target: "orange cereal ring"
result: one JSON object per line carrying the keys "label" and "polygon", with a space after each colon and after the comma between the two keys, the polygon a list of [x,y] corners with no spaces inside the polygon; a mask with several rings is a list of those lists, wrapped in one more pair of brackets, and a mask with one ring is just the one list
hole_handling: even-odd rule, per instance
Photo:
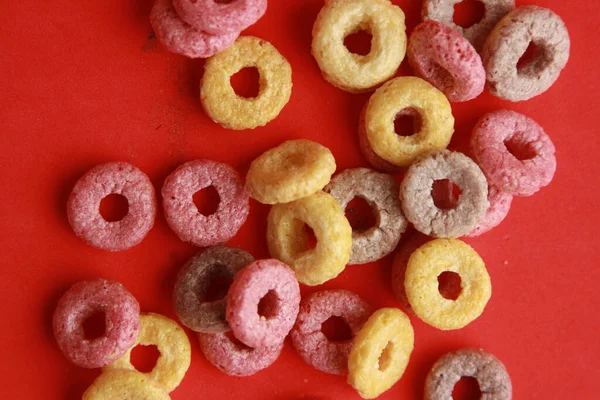
{"label": "orange cereal ring", "polygon": [[[474,249],[464,242],[454,239],[435,239],[420,247],[411,254],[405,274],[405,289],[408,300],[413,310],[418,317],[428,324],[442,330],[448,330],[459,329],[467,325],[481,315],[491,295],[492,290],[491,281],[483,261]],[[459,275],[461,280],[461,291],[456,300],[447,299],[440,294],[438,278],[443,272],[451,272]]]}
{"label": "orange cereal ring", "polygon": [[348,383],[356,389],[360,396],[366,399],[375,398],[392,387],[402,376],[407,366],[414,347],[414,332],[409,318],[401,311],[395,308],[384,308],[375,312],[363,326],[355,338],[348,362]]}
{"label": "orange cereal ring", "polygon": [[287,203],[310,195],[324,188],[329,182],[336,168],[335,160],[330,150],[321,144],[309,140],[301,139],[288,141],[274,148],[267,151],[253,161],[249,169],[246,179],[246,188],[252,197],[261,203],[270,204]]}
{"label": "orange cereal ring", "polygon": [[[313,28],[312,53],[318,64],[325,79],[338,88],[350,92],[362,92],[370,90],[392,77],[396,72],[405,56],[407,43],[404,11],[387,0],[329,0],[319,14]],[[369,54],[363,56],[351,52],[344,46],[344,40],[347,36],[362,30],[372,33],[371,48]]]}
{"label": "orange cereal ring", "polygon": [[140,399],[151,400],[170,400],[168,393],[142,374],[136,371],[121,369],[104,371],[83,394],[82,400],[105,400],[109,399],[130,400],[136,400]]}
{"label": "orange cereal ring", "polygon": [[[252,129],[266,124],[277,117],[290,98],[292,87],[292,72],[290,64],[271,43],[255,37],[244,36],[237,39],[235,43],[226,50],[213,56],[207,60],[200,90],[201,102],[206,113],[216,122],[225,128],[235,130]],[[256,67],[260,75],[258,96],[252,98],[245,98],[237,95],[230,83],[230,77],[245,67]]]}
{"label": "orange cereal ring", "polygon": [[[269,250],[271,255],[289,265],[294,271],[299,282],[311,286],[321,284],[334,278],[342,272],[349,260],[352,246],[352,229],[339,204],[331,195],[323,192],[318,192],[290,203],[278,204],[272,207],[268,217],[267,238]],[[316,246],[313,250],[308,248],[308,236],[305,230],[305,224],[314,230],[317,241]]]}

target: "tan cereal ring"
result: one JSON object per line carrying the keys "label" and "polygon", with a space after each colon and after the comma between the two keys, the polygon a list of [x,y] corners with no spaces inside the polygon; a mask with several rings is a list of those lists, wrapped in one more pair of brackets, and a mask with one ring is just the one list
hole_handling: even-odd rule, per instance
{"label": "tan cereal ring", "polygon": [[[395,74],[405,56],[407,41],[404,12],[387,0],[329,0],[319,14],[313,28],[312,53],[318,64],[325,79],[338,88],[350,92],[361,92],[368,91],[387,80]],[[352,53],[344,46],[344,39],[349,35],[362,30],[367,30],[372,34],[371,49],[370,53],[364,56]]]}
{"label": "tan cereal ring", "polygon": [[[226,128],[235,130],[252,129],[266,124],[277,117],[290,98],[292,87],[292,69],[288,62],[271,43],[255,37],[244,36],[237,39],[235,43],[226,50],[208,59],[205,65],[205,70],[202,80],[200,94],[203,107],[206,113],[216,122]],[[238,96],[231,85],[230,77],[245,67],[256,67],[260,75],[259,84],[259,92],[256,98],[246,98]]]}
{"label": "tan cereal ring", "polygon": [[102,373],[83,394],[82,400],[105,400],[109,399],[130,400],[138,400],[143,398],[145,400],[169,400],[171,396],[154,382],[146,378],[144,374],[134,371],[124,369],[105,370]]}

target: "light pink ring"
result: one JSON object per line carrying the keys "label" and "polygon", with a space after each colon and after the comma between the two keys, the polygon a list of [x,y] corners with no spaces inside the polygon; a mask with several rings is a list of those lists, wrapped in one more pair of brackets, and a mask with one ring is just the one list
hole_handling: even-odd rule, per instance
{"label": "light pink ring", "polygon": [[215,35],[238,33],[257,22],[264,14],[267,8],[267,0],[234,0],[229,3],[219,3],[214,0],[173,0],[173,5],[180,18],[188,24],[197,29]]}

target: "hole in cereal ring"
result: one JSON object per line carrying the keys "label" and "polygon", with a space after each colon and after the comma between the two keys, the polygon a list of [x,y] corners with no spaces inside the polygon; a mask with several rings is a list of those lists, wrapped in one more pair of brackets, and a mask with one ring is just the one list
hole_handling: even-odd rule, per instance
{"label": "hole in cereal ring", "polygon": [[356,197],[349,202],[345,210],[345,214],[354,232],[363,232],[377,225],[377,221],[372,208],[367,201],[360,197]]}
{"label": "hole in cereal ring", "polygon": [[440,209],[445,210],[452,209],[456,207],[459,198],[462,192],[459,186],[456,185],[452,182],[447,179],[443,179],[441,180],[437,180],[433,182],[431,193],[435,206]]}
{"label": "hole in cereal ring", "polygon": [[99,210],[100,214],[105,221],[110,222],[117,222],[122,220],[128,213],[129,208],[129,204],[127,198],[119,194],[110,194],[101,200]]}
{"label": "hole in cereal ring", "polygon": [[459,297],[462,290],[461,285],[461,279],[460,275],[454,272],[449,271],[445,271],[438,276],[438,289],[441,295],[446,299],[455,301]]}
{"label": "hole in cereal ring", "polygon": [[154,368],[161,354],[156,345],[137,345],[132,349],[131,354],[130,360],[132,365],[140,372],[144,373],[151,372]]}
{"label": "hole in cereal ring", "polygon": [[434,85],[441,91],[445,91],[453,87],[455,83],[452,75],[444,68],[437,63],[431,62],[428,67],[428,74]]}
{"label": "hole in cereal ring", "polygon": [[106,316],[104,312],[99,311],[94,313],[83,321],[82,324],[84,335],[87,340],[94,340],[100,338],[104,336],[106,332]]}
{"label": "hole in cereal ring", "polygon": [[452,399],[457,400],[476,400],[481,399],[482,394],[478,383],[476,379],[472,377],[461,377],[454,387],[452,394]]}
{"label": "hole in cereal ring", "polygon": [[394,344],[392,342],[388,342],[388,343],[382,352],[378,360],[378,369],[383,372],[389,367],[392,361],[392,356],[394,348]]}
{"label": "hole in cereal ring", "polygon": [[509,153],[513,155],[516,159],[522,161],[532,159],[536,157],[536,151],[530,143],[523,143],[523,141],[519,140],[518,135],[514,135],[510,138],[504,141],[504,143]]}
{"label": "hole in cereal ring", "polygon": [[193,195],[193,201],[199,213],[205,216],[209,216],[213,214],[217,211],[220,201],[220,197],[217,191],[213,186],[209,186],[200,190]]}
{"label": "hole in cereal ring", "polygon": [[231,330],[225,333],[225,334],[230,341],[240,350],[245,351],[250,351],[254,350],[254,349],[246,345],[240,341],[236,338]]}
{"label": "hole in cereal ring", "polygon": [[221,300],[225,298],[231,285],[233,281],[233,277],[231,275],[224,273],[216,273],[210,277],[206,290],[203,295],[201,301],[206,302],[215,302]]}
{"label": "hole in cereal ring", "polygon": [[346,36],[344,40],[344,45],[351,53],[362,56],[365,56],[369,54],[371,50],[372,36],[368,29],[361,28],[361,29],[357,31]]}
{"label": "hole in cereal ring", "polygon": [[236,94],[241,97],[246,98],[255,98],[259,95],[260,87],[260,73],[256,67],[245,67],[230,77],[230,83]]}
{"label": "hole in cereal ring", "polygon": [[277,315],[277,310],[278,298],[274,290],[270,290],[260,301],[258,304],[258,313],[261,318],[268,319],[272,318]]}
{"label": "hole in cereal ring", "polygon": [[336,316],[332,316],[323,323],[321,327],[321,331],[330,342],[345,342],[350,341],[353,337],[352,332],[348,324],[344,320],[343,318]]}
{"label": "hole in cereal ring", "polygon": [[475,0],[464,0],[454,5],[454,15],[453,20],[455,24],[462,27],[466,29],[474,25],[482,20],[485,14],[485,5],[481,1]]}
{"label": "hole in cereal ring", "polygon": [[535,42],[531,41],[523,54],[519,59],[517,63],[517,70],[519,74],[527,74],[528,70],[532,67],[536,70],[544,68],[545,63],[545,59],[544,55],[545,51],[543,47],[537,45]]}
{"label": "hole in cereal ring", "polygon": [[314,231],[309,225],[305,224],[303,226],[303,232],[306,239],[305,251],[311,250],[315,248],[316,248],[317,243],[317,239]]}
{"label": "hole in cereal ring", "polygon": [[395,133],[399,136],[408,137],[420,132],[422,128],[422,118],[420,114],[416,109],[410,107],[404,109],[397,113],[394,122],[394,127]]}

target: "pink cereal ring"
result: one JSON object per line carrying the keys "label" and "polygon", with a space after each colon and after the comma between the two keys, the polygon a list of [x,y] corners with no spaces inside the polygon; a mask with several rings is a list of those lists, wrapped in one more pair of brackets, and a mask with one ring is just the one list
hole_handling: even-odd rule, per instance
{"label": "pink cereal ring", "polygon": [[[59,347],[67,359],[76,365],[86,368],[99,368],[111,363],[120,357],[133,345],[140,330],[140,323],[139,316],[140,310],[139,303],[125,288],[121,283],[107,280],[98,279],[90,281],[81,281],[72,286],[60,299],[53,316],[53,327],[54,335]],[[103,336],[92,340],[86,338],[82,324],[88,318],[97,313],[105,313],[105,332]]]}
{"label": "pink cereal ring", "polygon": [[[166,219],[170,227],[183,241],[188,242],[200,247],[210,246],[224,243],[233,237],[246,220],[249,213],[249,195],[245,190],[238,173],[228,165],[209,160],[195,160],[183,164],[167,177],[162,189],[163,205]],[[208,216],[201,215],[193,201],[193,196],[196,192],[213,185],[220,198],[220,202],[215,213]]]}
{"label": "pink cereal ring", "polygon": [[[76,235],[91,245],[98,248],[111,251],[118,251],[127,249],[140,243],[145,237],[154,224],[156,212],[156,202],[154,189],[148,177],[136,167],[123,162],[113,162],[95,166],[77,181],[69,197],[67,209],[69,222]],[[121,221],[108,222],[102,217],[99,210],[101,200],[111,194],[120,194],[128,200],[128,213]]]}
{"label": "pink cereal ring", "polygon": [[238,36],[240,32],[234,32],[222,35],[213,35],[196,29],[181,20],[174,8],[172,0],[156,0],[151,11],[150,20],[152,26],[160,42],[170,51],[192,58],[206,58],[224,50],[232,44]]}
{"label": "pink cereal ring", "polygon": [[246,345],[255,348],[272,346],[284,340],[294,324],[298,313],[300,300],[299,285],[294,273],[288,266],[277,260],[269,259],[254,261],[237,273],[227,295],[226,308],[226,318],[236,338]]}
{"label": "pink cereal ring", "polygon": [[234,0],[228,3],[219,3],[214,0],[173,0],[173,5],[182,20],[196,29],[207,32],[214,35],[220,35],[232,33],[238,33],[252,25],[260,19],[266,11],[267,7],[267,0]]}
{"label": "pink cereal ring", "polygon": [[476,124],[473,131],[471,143],[472,152],[479,165],[487,177],[490,185],[495,186],[500,190],[516,196],[530,196],[549,184],[553,178],[556,168],[555,148],[551,140],[540,125],[526,116],[510,110],[501,110],[484,115]]}
{"label": "pink cereal ring", "polygon": [[304,361],[318,370],[331,374],[344,375],[348,373],[348,357],[353,341],[337,342],[331,342],[321,331],[321,325],[332,316],[341,317],[349,327],[354,337],[372,313],[371,307],[357,295],[347,290],[327,290],[311,294],[302,300],[296,323],[290,335],[295,348]]}
{"label": "pink cereal ring", "polygon": [[475,98],[481,94],[485,85],[486,75],[481,58],[473,46],[461,35],[450,27],[437,21],[431,20],[422,23],[413,30],[409,40],[407,54],[409,62],[416,74],[429,82],[445,94],[450,101],[459,102],[467,101]]}
{"label": "pink cereal ring", "polygon": [[490,206],[483,218],[475,228],[468,234],[466,236],[471,237],[475,237],[487,232],[501,223],[505,218],[507,216],[510,209],[513,197],[511,194],[502,191],[490,185],[488,193],[488,199]]}

